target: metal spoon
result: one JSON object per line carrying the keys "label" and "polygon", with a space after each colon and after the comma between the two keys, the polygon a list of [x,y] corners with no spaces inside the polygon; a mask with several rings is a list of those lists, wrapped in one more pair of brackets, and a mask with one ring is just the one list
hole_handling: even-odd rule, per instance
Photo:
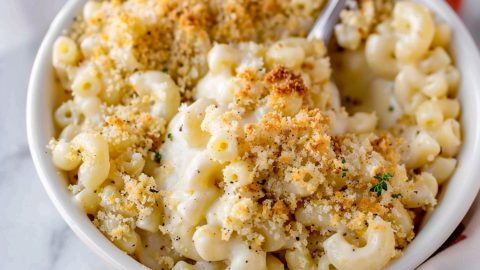
{"label": "metal spoon", "polygon": [[347,5],[348,0],[329,0],[323,10],[320,14],[308,36],[307,39],[311,40],[315,38],[322,40],[326,43],[328,42],[330,38],[335,25],[337,23],[341,10]]}

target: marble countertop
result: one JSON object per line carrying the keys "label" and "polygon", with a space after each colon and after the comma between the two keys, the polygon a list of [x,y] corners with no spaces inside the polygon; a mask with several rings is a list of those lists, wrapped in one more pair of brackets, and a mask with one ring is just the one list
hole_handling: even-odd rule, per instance
{"label": "marble countertop", "polygon": [[108,265],[77,238],[58,213],[49,199],[38,178],[31,159],[27,143],[25,121],[25,107],[28,79],[35,54],[49,23],[63,4],[65,0],[44,0],[40,1],[22,0],[0,0],[0,150],[0,228],[0,269],[33,269],[37,270],[76,269],[110,269]]}
{"label": "marble countertop", "polygon": [[[0,239],[0,269],[33,269],[37,270],[74,269],[112,269],[77,238],[60,216],[47,196],[36,174],[28,149],[25,126],[25,105],[28,79],[35,54],[49,23],[65,0],[44,0],[40,1],[22,0],[0,0],[0,171]],[[467,24],[479,30],[480,19],[467,15]],[[477,9],[465,8],[465,14],[474,13]],[[466,5],[474,5],[477,0],[465,0]],[[480,41],[480,32],[477,32],[477,41]]]}

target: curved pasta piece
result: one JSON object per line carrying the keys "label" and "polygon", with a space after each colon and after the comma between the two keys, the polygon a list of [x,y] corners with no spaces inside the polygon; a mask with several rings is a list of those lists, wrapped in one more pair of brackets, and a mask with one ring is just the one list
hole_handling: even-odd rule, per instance
{"label": "curved pasta piece", "polygon": [[232,270],[248,270],[252,269],[261,270],[266,270],[266,252],[259,250],[250,249],[248,245],[239,239],[235,239],[231,248],[230,262],[229,269]]}
{"label": "curved pasta piece", "polygon": [[124,153],[117,159],[116,158],[117,166],[120,170],[125,172],[132,176],[136,177],[142,173],[146,162],[141,153],[129,151],[128,151]]}
{"label": "curved pasta piece", "polygon": [[320,183],[324,181],[324,179],[323,174],[320,178],[312,176],[308,173],[304,174],[306,175],[301,176],[302,178],[303,179],[296,180],[290,181],[292,182],[285,183],[285,189],[287,192],[295,194],[300,197],[306,197],[311,195],[317,190]]}
{"label": "curved pasta piece", "polygon": [[228,105],[229,103],[233,101],[235,97],[235,93],[239,90],[238,85],[234,81],[235,77],[227,72],[219,73],[214,73],[208,72],[197,84],[195,88],[195,99],[207,98],[215,100],[219,105],[224,106]]}
{"label": "curved pasta piece", "polygon": [[448,87],[449,89],[447,78],[444,72],[438,72],[433,74],[426,77],[425,80],[424,85],[422,88],[422,92],[426,95],[431,98],[441,98],[446,96],[448,92]]}
{"label": "curved pasta piece", "polygon": [[317,266],[317,270],[330,270],[332,265],[329,260],[327,256],[325,255],[323,255],[318,261]]}
{"label": "curved pasta piece", "polygon": [[234,190],[245,186],[253,182],[253,174],[250,167],[246,162],[242,161],[235,161],[225,167],[223,171],[224,182],[228,184],[228,189],[234,191]]}
{"label": "curved pasta piece", "polygon": [[177,113],[180,102],[180,89],[171,78],[168,74],[157,71],[147,71],[145,72],[137,72],[130,76],[129,80],[136,92],[140,95],[152,95],[156,102],[151,109],[153,115],[159,116],[164,118],[168,121]]}
{"label": "curved pasta piece", "polygon": [[346,133],[348,129],[348,115],[345,113],[331,111],[327,111],[326,114],[327,115],[332,119],[331,122],[330,126],[329,135],[334,136],[338,135],[342,135]]}
{"label": "curved pasta piece", "polygon": [[431,74],[445,69],[451,65],[452,61],[450,57],[447,52],[443,48],[439,47],[436,47],[436,48],[428,52],[427,56],[421,61],[418,64],[421,70],[426,74]]}
{"label": "curved pasta piece", "polygon": [[[169,269],[173,266],[174,262],[182,258],[173,250],[171,240],[169,236],[161,233],[153,233],[139,230],[139,235],[141,239],[142,245],[137,248],[135,252],[136,257],[138,258],[140,262],[153,270],[158,270]],[[169,258],[172,260],[162,260],[160,263],[158,259],[163,257],[165,258]]]}
{"label": "curved pasta piece", "polygon": [[438,130],[435,131],[434,136],[440,146],[442,150],[442,155],[448,157],[453,157],[459,152],[461,144],[461,134],[460,125],[458,121],[454,119],[448,119],[442,123]]}
{"label": "curved pasta piece", "polygon": [[208,189],[215,188],[214,183],[215,178],[215,174],[219,172],[220,168],[219,164],[210,159],[206,153],[200,153],[192,160],[190,166],[187,168],[183,177],[183,184],[185,189],[203,190]]}
{"label": "curved pasta piece", "polygon": [[87,125],[95,125],[93,126],[100,124],[102,120],[101,107],[101,103],[100,99],[94,96],[85,97],[77,96],[74,98],[74,102],[76,103],[78,110],[84,117],[85,118],[84,123],[87,123]]}
{"label": "curved pasta piece", "polygon": [[76,64],[79,59],[80,55],[78,47],[74,40],[68,37],[62,36],[57,38],[53,46],[53,65],[57,68],[62,67],[62,65],[70,65],[72,66]]}
{"label": "curved pasta piece", "polygon": [[228,269],[235,270],[243,270],[252,269],[265,270],[267,269],[266,254],[264,251],[251,249],[246,243],[237,238],[227,241],[221,240],[221,227],[214,225],[203,225],[197,229],[193,236],[193,241],[196,249],[201,258],[208,261],[220,261],[225,260],[229,261],[229,265]]}
{"label": "curved pasta piece", "polygon": [[394,56],[395,46],[395,38],[393,35],[385,34],[373,34],[368,37],[366,42],[365,53],[367,62],[369,66],[373,71],[375,73],[387,79],[394,79],[398,72],[398,66],[397,61]]}
{"label": "curved pasta piece", "polygon": [[411,138],[407,139],[409,142],[409,151],[407,159],[406,164],[408,168],[417,168],[422,166],[428,162],[433,161],[436,156],[440,153],[441,149],[439,144],[436,139],[431,136],[425,131],[417,131]]}
{"label": "curved pasta piece", "polygon": [[358,112],[348,118],[348,131],[354,133],[360,134],[361,133],[367,133],[372,132],[374,131],[376,127],[378,122],[378,118],[376,114],[376,112],[368,113],[362,112]]}
{"label": "curved pasta piece", "polygon": [[289,269],[307,270],[311,270],[315,269],[315,264],[308,249],[306,247],[300,246],[301,247],[296,247],[292,250],[288,250],[285,254],[285,258]]}
{"label": "curved pasta piece", "polygon": [[416,66],[412,65],[407,65],[402,68],[397,76],[396,75],[394,86],[394,92],[395,96],[402,107],[407,114],[413,114],[420,103],[426,100],[424,96],[419,94],[423,85],[424,79],[424,75]]}
{"label": "curved pasta piece", "polygon": [[221,132],[213,135],[209,140],[207,144],[207,152],[210,157],[217,161],[221,163],[232,161],[236,158],[238,154],[237,145],[237,141],[234,135],[227,132]]}
{"label": "curved pasta piece", "polygon": [[97,71],[91,66],[87,65],[79,69],[76,74],[73,80],[71,88],[74,94],[84,97],[91,97],[95,96],[101,92],[104,88],[103,82],[100,77]]}
{"label": "curved pasta piece", "polygon": [[201,98],[197,100],[186,109],[182,115],[182,134],[188,144],[193,147],[204,147],[208,141],[211,135],[203,130],[202,131],[201,124],[205,117],[206,112],[206,108],[211,105],[215,104],[214,100],[206,98]]}
{"label": "curved pasta piece", "polygon": [[432,46],[437,46],[446,47],[450,44],[452,33],[452,31],[449,25],[445,22],[441,22],[436,24],[435,28],[435,32],[432,43]]}
{"label": "curved pasta piece", "polygon": [[235,67],[237,67],[240,61],[240,52],[238,49],[228,45],[222,44],[216,44],[209,52],[207,58],[209,68],[209,72],[198,82],[194,90],[196,99],[206,98],[215,100],[220,106],[225,106],[234,100],[235,93],[239,90],[238,85],[234,81],[234,73]]}
{"label": "curved pasta piece", "polygon": [[432,101],[435,102],[438,107],[441,111],[443,115],[444,119],[452,118],[456,118],[459,116],[460,110],[460,104],[458,99],[453,99],[446,98],[442,99],[439,99]]}
{"label": "curved pasta piece", "polygon": [[175,251],[182,256],[192,259],[196,261],[201,260],[201,258],[198,254],[195,248],[193,240],[193,235],[195,231],[195,227],[190,224],[184,224],[180,223],[174,225],[174,230],[170,231],[169,233],[172,240],[172,246]]}
{"label": "curved pasta piece", "polygon": [[303,206],[296,209],[295,214],[295,219],[300,222],[306,226],[313,226],[319,229],[335,229],[331,224],[331,218],[329,212],[324,210],[325,209],[324,205],[306,205],[308,206]]}
{"label": "curved pasta piece", "polygon": [[93,26],[95,26],[95,21],[94,19],[102,9],[102,3],[95,1],[90,1],[86,2],[82,12],[84,20],[89,24]]}
{"label": "curved pasta piece", "polygon": [[152,211],[147,215],[145,215],[141,217],[137,220],[135,224],[137,227],[149,232],[153,233],[158,232],[162,219],[162,212],[161,208],[157,207],[153,207]]}
{"label": "curved pasta piece", "polygon": [[393,15],[393,26],[398,38],[395,48],[395,56],[401,61],[405,63],[410,63],[419,59],[426,53],[433,39],[435,29],[433,19],[428,9],[418,4],[412,2],[402,1],[395,4]]}
{"label": "curved pasta piece", "polygon": [[222,234],[220,226],[212,225],[205,225],[198,227],[193,235],[193,239],[196,250],[202,259],[209,261],[218,261],[227,260],[230,255],[230,244],[228,241],[222,240]]}
{"label": "curved pasta piece", "polygon": [[119,239],[114,239],[113,242],[117,247],[129,254],[133,254],[140,245],[141,247],[141,240],[139,236],[136,232],[132,230],[121,238]]}
{"label": "curved pasta piece", "polygon": [[64,140],[59,140],[56,144],[52,150],[52,160],[55,166],[63,170],[69,171],[75,169],[81,162],[81,158],[77,151],[73,148],[71,143],[67,142]]}
{"label": "curved pasta piece", "polygon": [[90,190],[96,190],[105,180],[108,177],[110,165],[109,156],[108,144],[102,136],[94,134],[85,133],[81,133],[74,138],[71,143],[80,151],[83,163],[80,166],[78,172],[78,182]]}
{"label": "curved pasta piece", "polygon": [[378,216],[369,222],[367,233],[366,245],[362,247],[353,246],[338,232],[326,240],[323,244],[326,254],[330,262],[339,270],[347,269],[368,270],[373,270],[380,269],[386,265],[394,255],[395,251],[395,243],[394,234],[390,224]]}
{"label": "curved pasta piece", "polygon": [[394,224],[397,225],[398,229],[398,233],[402,233],[403,237],[408,237],[408,236],[412,231],[413,233],[414,224],[413,226],[413,221],[408,212],[404,207],[399,201],[395,201],[393,202],[392,215]]}
{"label": "curved pasta piece", "polygon": [[98,194],[93,191],[89,189],[83,189],[82,191],[78,193],[74,196],[74,200],[80,205],[87,214],[96,214],[98,210],[98,208],[100,204],[100,200],[101,200]]}
{"label": "curved pasta piece", "polygon": [[459,85],[460,79],[460,73],[457,68],[453,67],[454,66],[450,66],[446,68],[444,72],[445,72],[449,88],[449,93],[454,94],[456,94],[458,83]]}
{"label": "curved pasta piece", "polygon": [[231,46],[223,44],[215,44],[211,49],[208,54],[207,58],[209,70],[215,73],[223,72],[225,71],[232,72],[234,67],[240,62],[240,52],[235,48]]}
{"label": "curved pasta piece", "polygon": [[67,142],[63,140],[59,141],[54,147],[52,151],[53,161],[58,168],[68,171],[75,169],[80,165],[78,172],[78,182],[90,190],[96,190],[104,181],[108,177],[110,166],[108,144],[102,136],[96,134],[84,133],[80,133],[79,135],[75,136],[71,142]]}
{"label": "curved pasta piece", "polygon": [[171,197],[177,199],[178,199],[178,205],[176,208],[176,216],[184,220],[188,220],[185,225],[196,226],[205,218],[205,214],[208,210],[212,203],[218,198],[220,194],[215,188],[209,189],[192,193],[191,189],[186,192],[177,192],[178,194]]}
{"label": "curved pasta piece", "polygon": [[438,192],[438,185],[437,181],[433,175],[427,172],[423,172],[419,175],[415,176],[414,181],[406,186],[406,191],[404,195],[403,193],[402,201],[407,208],[416,208],[427,205],[434,206],[436,203],[436,196]]}
{"label": "curved pasta piece", "polygon": [[58,138],[60,142],[62,140],[69,142],[70,141],[77,135],[81,132],[81,130],[79,126],[75,124],[70,124],[63,129]]}
{"label": "curved pasta piece", "polygon": [[335,25],[334,29],[336,38],[339,45],[350,50],[356,50],[359,46],[362,40],[362,38],[359,29],[353,25],[343,24],[344,23]]}
{"label": "curved pasta piece", "polygon": [[299,68],[304,61],[306,56],[305,50],[303,47],[305,40],[302,38],[289,38],[287,39],[281,40],[273,44],[268,50],[266,56],[267,65],[271,67],[274,65],[282,65],[288,68]]}
{"label": "curved pasta piece", "polygon": [[436,179],[439,185],[440,185],[450,178],[450,177],[453,173],[457,164],[457,160],[454,158],[446,158],[438,156],[432,163],[426,165],[424,169],[426,170],[424,171],[431,173]]}
{"label": "curved pasta piece", "polygon": [[54,114],[56,124],[57,123],[61,128],[65,127],[69,125],[78,124],[78,122],[80,118],[80,113],[77,107],[73,101],[69,100],[61,104],[56,110]]}
{"label": "curved pasta piece", "polygon": [[427,100],[420,104],[417,109],[415,113],[416,120],[418,125],[426,129],[434,129],[439,127],[443,123],[444,119],[443,114],[440,108],[437,103],[431,100]]}
{"label": "curved pasta piece", "polygon": [[297,114],[301,110],[303,102],[303,97],[297,93],[292,93],[288,95],[270,95],[268,99],[267,107],[269,110],[274,109],[280,111],[284,114],[289,116],[293,116]]}
{"label": "curved pasta piece", "polygon": [[93,56],[96,48],[100,48],[103,44],[99,41],[100,39],[100,34],[95,34],[97,35],[88,36],[83,39],[80,44],[80,48],[82,53],[84,57],[89,58]]}
{"label": "curved pasta piece", "polygon": [[185,175],[181,176],[180,181],[177,178],[171,194],[167,199],[175,203],[169,211],[172,211],[167,222],[167,226],[174,241],[172,242],[175,250],[184,256],[196,260],[201,259],[196,250],[192,238],[196,228],[205,216],[205,214],[215,200],[219,195],[218,189],[214,185],[214,179],[213,174],[221,170],[218,165],[209,159],[203,152],[194,157],[194,161],[186,169]]}
{"label": "curved pasta piece", "polygon": [[279,224],[271,222],[273,223],[267,223],[261,224],[257,226],[257,231],[266,239],[263,243],[262,247],[266,252],[270,252],[277,251],[282,249],[286,246],[287,242],[287,237],[285,233],[284,228]]}

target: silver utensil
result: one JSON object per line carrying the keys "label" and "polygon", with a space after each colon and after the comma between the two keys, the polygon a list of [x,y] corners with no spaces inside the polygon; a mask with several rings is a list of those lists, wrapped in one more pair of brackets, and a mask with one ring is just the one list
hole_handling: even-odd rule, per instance
{"label": "silver utensil", "polygon": [[323,10],[320,14],[308,36],[307,39],[312,39],[314,38],[323,40],[326,44],[330,38],[335,25],[339,18],[341,10],[347,5],[348,0],[329,0]]}

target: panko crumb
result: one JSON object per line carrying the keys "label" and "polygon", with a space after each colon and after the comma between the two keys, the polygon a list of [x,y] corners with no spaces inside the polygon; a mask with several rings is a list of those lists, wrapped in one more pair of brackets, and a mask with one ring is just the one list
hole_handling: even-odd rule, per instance
{"label": "panko crumb", "polygon": [[[332,73],[326,48],[322,41],[304,39],[326,1],[248,0],[172,0],[110,0],[92,2],[84,17],[76,17],[70,30],[65,34],[75,41],[80,52],[72,65],[58,70],[67,82],[88,67],[102,84],[93,98],[101,104],[82,109],[75,123],[68,123],[58,138],[50,141],[48,146],[52,151],[61,143],[69,143],[76,132],[85,132],[99,135],[108,145],[109,175],[98,189],[88,191],[79,180],[79,169],[75,168],[66,173],[70,183],[69,190],[76,196],[93,196],[101,202],[90,206],[89,219],[116,245],[149,267],[171,267],[184,258],[198,258],[197,250],[192,251],[194,230],[215,216],[214,226],[219,226],[222,240],[241,240],[256,252],[265,251],[271,240],[284,239],[281,250],[307,249],[316,262],[325,254],[322,242],[338,232],[349,242],[359,247],[366,245],[364,237],[377,216],[391,225],[395,239],[395,256],[399,256],[415,235],[412,224],[417,216],[436,203],[436,198],[422,199],[420,207],[405,207],[408,193],[418,192],[413,179],[420,176],[417,170],[405,167],[405,141],[400,138],[403,131],[375,129],[376,122],[365,132],[352,129],[351,122],[356,120],[341,104],[339,92],[330,77]],[[178,171],[183,160],[171,162],[172,153],[165,151],[166,146],[183,147],[179,133],[188,129],[200,137],[208,133],[227,137],[225,144],[233,142],[235,155],[221,160],[209,152],[208,137],[187,145],[192,154],[205,154],[205,164],[215,162],[215,174],[208,192],[197,186],[182,190],[187,173]],[[363,0],[341,12],[339,24],[335,27],[336,51],[358,50],[372,32],[391,16],[394,0]],[[202,122],[172,129],[178,118],[164,119],[155,110],[155,102],[165,97],[151,93],[141,94],[132,81],[132,75],[154,70],[168,74],[180,88],[181,104],[177,111],[184,116],[194,98],[209,98],[208,105],[190,120]],[[234,61],[217,63],[224,73],[216,75],[209,53],[215,45],[228,46],[241,56]],[[237,161],[248,173],[248,183],[238,188],[221,177],[221,170]],[[72,144],[73,155],[62,157],[73,163],[81,157],[83,162],[95,155],[81,153],[81,149]],[[68,85],[63,86],[71,103],[88,104]],[[298,49],[298,64],[289,65],[289,51],[281,51],[289,46]],[[411,118],[403,117],[398,120],[399,127],[415,125]],[[205,82],[206,93],[200,93],[199,86],[206,77],[214,79]],[[384,231],[390,229],[382,223],[372,229]],[[67,130],[77,124],[81,131]],[[409,221],[402,225],[401,214]],[[190,218],[199,220],[190,227]],[[169,183],[171,174],[175,176],[174,183]],[[223,209],[213,209],[217,202]],[[158,247],[148,246],[152,243],[160,243]],[[67,110],[65,116],[76,112]],[[197,214],[207,212],[206,217]]]}
{"label": "panko crumb", "polygon": [[[169,73],[181,88],[183,100],[192,100],[192,89],[196,83],[207,71],[207,53],[215,43],[235,43],[249,41],[268,43],[289,36],[306,36],[324,4],[324,0],[311,2],[307,5],[284,0],[278,1],[267,0],[219,1],[180,0],[170,1],[115,1],[102,1],[99,9],[87,20],[80,16],[76,18],[69,32],[70,36],[81,44],[88,36],[97,35],[103,39],[105,45],[94,46],[94,58],[105,75],[112,79],[112,83],[108,87],[107,93],[111,93],[113,99],[120,96],[128,86],[123,83],[126,75],[130,72],[123,63],[118,61],[118,57],[112,57],[113,52],[121,53],[127,49],[133,49],[135,70],[159,70]],[[129,58],[124,54],[123,58]]]}
{"label": "panko crumb", "polygon": [[[349,133],[335,136],[331,132],[333,123],[330,114],[311,106],[305,97],[309,95],[310,90],[297,72],[283,66],[278,66],[263,74],[244,76],[253,84],[257,81],[264,81],[266,96],[269,100],[281,94],[287,97],[302,95],[302,108],[293,115],[285,114],[282,106],[274,106],[256,122],[244,125],[243,136],[238,138],[238,147],[241,160],[248,163],[253,170],[254,179],[252,183],[231,193],[227,193],[222,196],[233,206],[222,226],[222,239],[229,240],[233,231],[243,237],[253,248],[261,248],[265,240],[258,233],[258,228],[264,226],[276,228],[282,228],[280,234],[289,236],[303,245],[307,245],[306,237],[313,234],[325,239],[341,228],[348,228],[350,237],[361,239],[368,228],[368,222],[375,214],[388,221],[392,221],[390,199],[384,199],[369,189],[378,182],[375,177],[385,172],[394,174],[399,170],[397,166],[401,160],[401,151],[403,141],[386,132],[359,134]],[[328,217],[324,228],[312,225],[303,228],[295,217],[300,208],[313,215],[324,215]],[[405,239],[400,232],[396,232],[396,237]],[[318,254],[323,253],[322,249],[317,247]],[[402,246],[409,242],[399,241]],[[229,183],[224,183],[224,189]]]}

